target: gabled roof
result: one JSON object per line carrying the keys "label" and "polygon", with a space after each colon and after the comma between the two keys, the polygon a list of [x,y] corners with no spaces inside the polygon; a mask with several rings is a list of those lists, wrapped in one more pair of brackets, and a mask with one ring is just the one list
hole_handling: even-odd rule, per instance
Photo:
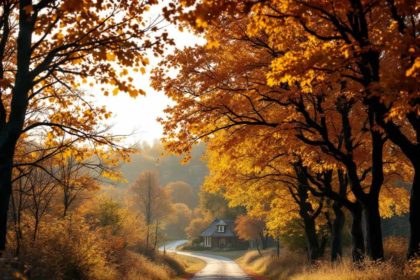
{"label": "gabled roof", "polygon": [[[234,232],[234,222],[231,220],[226,220],[218,219],[216,218],[209,226],[206,230],[201,233],[202,238],[203,237],[210,237],[208,236],[217,237],[232,237],[236,236]],[[217,232],[217,228],[220,224],[221,225],[225,226],[225,231],[223,232]]]}

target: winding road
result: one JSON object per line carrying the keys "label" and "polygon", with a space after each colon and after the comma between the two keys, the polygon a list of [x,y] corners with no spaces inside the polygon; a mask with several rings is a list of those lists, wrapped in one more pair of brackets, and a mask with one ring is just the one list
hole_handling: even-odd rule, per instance
{"label": "winding road", "polygon": [[[178,241],[171,242],[165,245],[167,251],[179,254],[193,257],[198,258],[206,262],[207,264],[204,268],[193,277],[192,280],[250,280],[254,279],[248,276],[247,276],[245,272],[232,260],[228,258],[204,253],[179,251],[175,248],[187,242],[186,240],[180,240]],[[159,249],[163,250],[163,246]]]}

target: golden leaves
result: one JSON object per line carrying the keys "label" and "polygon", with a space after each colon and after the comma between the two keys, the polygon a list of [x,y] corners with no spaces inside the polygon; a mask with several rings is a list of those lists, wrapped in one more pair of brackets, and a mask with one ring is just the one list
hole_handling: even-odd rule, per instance
{"label": "golden leaves", "polygon": [[111,61],[116,61],[116,55],[112,52],[107,52],[106,55],[106,60]]}
{"label": "golden leaves", "polygon": [[197,17],[195,22],[197,27],[200,28],[204,28],[208,27],[208,23],[202,18],[201,17]]}
{"label": "golden leaves", "polygon": [[419,73],[418,73],[420,70],[420,57],[417,57],[411,67],[407,70],[406,71],[406,76],[409,77],[416,78]]}

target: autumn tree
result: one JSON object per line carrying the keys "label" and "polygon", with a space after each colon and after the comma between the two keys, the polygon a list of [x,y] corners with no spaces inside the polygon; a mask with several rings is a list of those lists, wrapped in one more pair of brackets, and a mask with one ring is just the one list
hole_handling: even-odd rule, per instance
{"label": "autumn tree", "polygon": [[[167,147],[178,152],[188,152],[192,143],[201,139],[218,144],[221,148],[215,149],[235,150],[230,147],[243,142],[246,137],[261,137],[265,127],[270,130],[266,142],[258,147],[269,151],[262,151],[263,155],[276,158],[277,152],[272,152],[270,145],[278,147],[287,142],[288,154],[296,154],[302,158],[303,165],[312,169],[316,175],[332,169],[345,169],[350,181],[351,189],[357,200],[363,207],[368,223],[368,253],[374,260],[383,257],[379,207],[379,195],[384,183],[385,173],[391,175],[401,162],[401,173],[411,174],[404,161],[396,162],[391,159],[395,154],[395,146],[387,141],[385,134],[377,129],[378,124],[371,107],[360,101],[357,82],[336,82],[333,77],[309,74],[306,81],[299,83],[288,83],[287,79],[274,84],[275,76],[271,77],[272,60],[283,55],[283,50],[272,44],[271,39],[264,33],[250,36],[243,24],[231,24],[229,30],[218,28],[218,24],[225,27],[226,21],[219,23],[214,17],[210,26],[206,26],[208,41],[207,46],[186,49],[171,57],[172,61],[166,62],[167,66],[176,68],[182,65],[177,79],[160,79],[165,76],[163,69],[157,71],[158,88],[165,89],[168,95],[177,101],[177,105],[167,110],[171,114],[171,118],[163,120],[167,133],[166,137]],[[230,135],[243,135],[224,138],[220,142],[213,136],[223,130],[231,131]],[[299,45],[299,40],[292,37],[289,45]],[[303,42],[312,47],[313,42],[309,39]],[[329,197],[339,198],[339,192]]]}
{"label": "autumn tree", "polygon": [[192,186],[185,182],[181,181],[174,181],[176,182],[171,182],[167,184],[164,188],[168,190],[174,203],[182,203],[187,205],[191,208],[193,208],[197,206],[198,195],[195,191]]}
{"label": "autumn tree", "polygon": [[180,203],[174,203],[172,207],[174,209],[165,223],[164,229],[166,234],[165,235],[172,239],[174,238],[181,239],[185,239],[186,235],[185,230],[191,221],[192,215],[192,211],[186,204]]}
{"label": "autumn tree", "polygon": [[[154,240],[154,245],[153,249],[155,249],[157,244],[159,226],[162,226],[164,218],[168,217],[169,213],[172,209],[172,206],[170,202],[170,198],[167,191],[159,186],[157,174],[151,171],[146,171],[141,173],[138,179],[130,188],[133,198],[134,207],[138,208],[144,217],[147,226],[146,241],[146,250],[151,249],[151,241]],[[155,236],[151,236],[153,232]]]}
{"label": "autumn tree", "polygon": [[260,243],[262,249],[267,249],[267,237],[265,232],[265,222],[262,220],[253,218],[246,215],[241,215],[236,218],[235,223],[235,232],[237,233],[238,237],[244,240],[250,241],[254,241],[256,244],[257,250],[260,251]]}
{"label": "autumn tree", "polygon": [[197,208],[193,210],[191,215],[191,219],[188,225],[185,230],[186,233],[188,238],[193,240],[193,242],[199,238],[201,233],[208,227],[211,222],[212,222],[213,218],[210,212],[204,210],[199,208]]}
{"label": "autumn tree", "polygon": [[[214,1],[192,1],[185,5],[174,6],[167,10],[167,18],[175,16],[187,20],[198,29],[204,30],[220,16],[237,18],[249,16],[251,23],[247,27],[248,35],[255,35],[262,31],[267,36],[270,47],[277,55],[270,64],[271,71],[267,75],[269,85],[279,85],[298,86],[312,93],[314,85],[326,85],[325,81],[337,84],[344,82],[357,94],[355,98],[370,110],[370,121],[383,130],[383,134],[399,147],[411,164],[413,170],[410,218],[411,230],[410,244],[408,252],[409,258],[419,253],[420,247],[420,212],[418,208],[419,190],[418,176],[420,165],[418,161],[420,151],[418,103],[419,96],[417,83],[419,65],[417,41],[418,17],[418,6],[416,1],[362,1],[358,0],[338,1],[244,1],[239,5],[234,1]],[[379,248],[374,255],[382,256]],[[375,181],[382,176],[377,175]]]}
{"label": "autumn tree", "polygon": [[[0,71],[0,228],[0,249],[4,251],[6,240],[7,217],[12,185],[12,172],[16,145],[21,137],[41,128],[49,127],[53,136],[65,134],[90,139],[102,144],[112,143],[96,129],[96,121],[105,116],[104,110],[100,115],[96,115],[88,106],[77,106],[75,100],[86,105],[80,83],[87,82],[102,84],[104,93],[111,91],[116,94],[120,91],[128,92],[132,97],[144,92],[134,87],[131,78],[127,77],[129,68],[144,72],[143,66],[149,63],[144,53],[148,48],[158,52],[162,51],[157,39],[149,35],[151,31],[155,31],[158,21],[147,22],[141,17],[155,1],[139,1],[119,2],[109,1],[7,0],[0,3],[0,28],[1,32],[0,49],[1,66]],[[27,113],[32,113],[39,116],[29,119]],[[54,111],[42,110],[37,110],[49,106]],[[67,94],[73,98],[66,98]],[[166,38],[166,34],[161,35]]]}
{"label": "autumn tree", "polygon": [[204,210],[210,212],[215,218],[228,219],[234,219],[238,216],[244,213],[244,209],[240,206],[236,207],[230,207],[229,202],[222,194],[214,192],[207,192],[204,186],[200,194],[200,202],[199,207]]}

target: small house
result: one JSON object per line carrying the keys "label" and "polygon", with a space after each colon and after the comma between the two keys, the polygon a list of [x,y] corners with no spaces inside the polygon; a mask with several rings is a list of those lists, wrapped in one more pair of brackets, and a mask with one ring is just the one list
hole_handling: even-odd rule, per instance
{"label": "small house", "polygon": [[230,220],[224,220],[216,218],[208,227],[207,229],[202,232],[201,236],[203,239],[203,246],[206,248],[213,249],[217,248],[221,249],[226,248],[233,248],[240,247],[243,242],[239,240],[235,232],[234,227],[234,221]]}

